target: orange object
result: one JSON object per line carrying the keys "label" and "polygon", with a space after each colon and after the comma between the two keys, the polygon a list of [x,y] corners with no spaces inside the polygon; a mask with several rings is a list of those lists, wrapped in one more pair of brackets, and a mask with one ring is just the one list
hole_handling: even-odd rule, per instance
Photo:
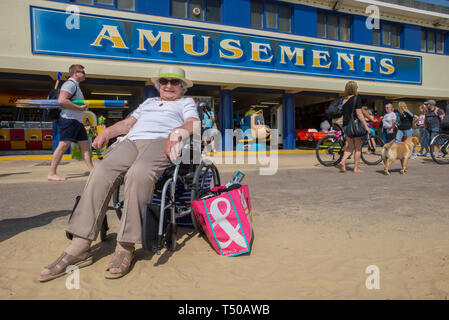
{"label": "orange object", "polygon": [[42,139],[42,148],[45,150],[52,150],[53,146],[53,133],[52,129],[41,129]]}
{"label": "orange object", "polygon": [[29,150],[42,150],[42,133],[41,129],[36,129],[32,128],[34,129],[25,129],[26,143],[26,148]]}

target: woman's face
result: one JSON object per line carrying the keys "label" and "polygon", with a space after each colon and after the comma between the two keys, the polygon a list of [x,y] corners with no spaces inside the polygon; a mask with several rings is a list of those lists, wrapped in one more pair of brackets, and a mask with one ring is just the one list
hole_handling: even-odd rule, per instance
{"label": "woman's face", "polygon": [[172,101],[180,99],[182,95],[183,89],[181,84],[181,80],[174,78],[161,78],[160,80],[159,78],[160,89],[159,87],[160,96],[162,100],[167,100]]}

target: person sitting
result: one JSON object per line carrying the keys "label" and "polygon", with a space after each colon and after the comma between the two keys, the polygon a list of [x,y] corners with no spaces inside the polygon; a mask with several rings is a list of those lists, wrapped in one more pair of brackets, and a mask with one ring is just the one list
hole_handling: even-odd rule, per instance
{"label": "person sitting", "polygon": [[326,119],[324,119],[320,124],[320,128],[322,132],[327,133],[328,133],[331,127],[331,126],[328,120]]}
{"label": "person sitting", "polygon": [[179,155],[180,142],[193,134],[194,126],[199,129],[200,123],[197,111],[193,99],[182,97],[193,83],[185,77],[185,71],[181,68],[173,66],[164,66],[159,71],[159,75],[151,79],[161,96],[147,99],[127,118],[101,131],[92,144],[95,149],[102,149],[112,138],[126,134],[126,138],[109,147],[103,160],[96,164],[88,179],[80,200],[70,220],[66,231],[73,235],[72,242],[57,260],[42,270],[39,280],[45,282],[64,275],[67,267],[71,265],[82,267],[92,264],[93,260],[90,250],[91,242],[97,239],[112,193],[124,178],[124,206],[117,237],[115,252],[107,268],[104,276],[109,279],[119,278],[128,273],[134,257],[134,245],[141,242],[141,218],[146,205],[152,201],[154,186],[161,174]]}

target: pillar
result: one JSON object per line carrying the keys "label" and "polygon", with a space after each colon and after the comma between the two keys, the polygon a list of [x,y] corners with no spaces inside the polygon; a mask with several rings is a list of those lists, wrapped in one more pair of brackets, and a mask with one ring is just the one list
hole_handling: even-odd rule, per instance
{"label": "pillar", "polygon": [[285,150],[296,150],[295,122],[295,105],[294,94],[288,93],[289,94],[284,94],[282,107],[283,109],[283,146]]}
{"label": "pillar", "polygon": [[149,86],[145,86],[143,92],[143,100],[141,101],[144,101],[149,98],[156,97],[160,96],[158,91],[154,86],[150,85]]}
{"label": "pillar", "polygon": [[222,137],[222,151],[233,151],[233,134],[227,134],[226,136],[225,130],[230,129],[234,130],[233,99],[232,90],[221,90],[220,93],[220,111],[219,109],[220,130]]}

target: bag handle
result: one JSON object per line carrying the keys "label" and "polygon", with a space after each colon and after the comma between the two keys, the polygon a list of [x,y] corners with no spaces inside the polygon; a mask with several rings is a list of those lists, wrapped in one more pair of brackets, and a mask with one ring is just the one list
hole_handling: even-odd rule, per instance
{"label": "bag handle", "polygon": [[355,110],[356,100],[358,96],[357,95],[353,95],[354,99],[353,98],[352,112],[351,114],[353,118],[353,120],[357,120],[357,118],[355,116]]}

